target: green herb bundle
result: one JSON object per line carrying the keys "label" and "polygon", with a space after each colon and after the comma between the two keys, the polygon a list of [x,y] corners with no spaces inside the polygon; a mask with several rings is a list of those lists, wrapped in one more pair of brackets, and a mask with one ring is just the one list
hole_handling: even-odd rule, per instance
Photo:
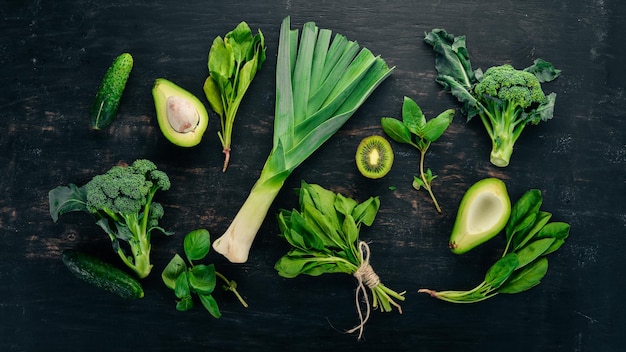
{"label": "green herb bundle", "polygon": [[501,258],[489,268],[483,281],[473,289],[465,291],[436,291],[428,289],[420,289],[419,292],[427,293],[438,299],[454,303],[473,303],[483,301],[500,293],[511,294],[525,291],[539,284],[542,278],[546,275],[548,267],[547,255],[553,253],[561,247],[568,236],[570,228],[569,224],[562,222],[549,222],[552,214],[541,210],[542,198],[541,191],[532,188],[520,198],[513,207],[505,229],[507,244]]}
{"label": "green herb bundle", "polygon": [[[302,183],[299,192],[300,210],[281,210],[278,216],[281,235],[293,248],[274,265],[280,276],[287,278],[292,278],[302,274],[317,276],[328,273],[345,273],[355,276],[358,281],[358,288],[356,294],[356,302],[360,320],[360,324],[349,332],[359,331],[359,338],[361,338],[364,326],[370,316],[370,304],[367,298],[367,288],[371,293],[371,307],[380,309],[384,312],[390,312],[395,306],[401,314],[401,306],[394,299],[404,301],[404,292],[398,293],[386,287],[372,268],[369,262],[369,246],[363,241],[359,240],[360,225],[371,226],[378,211],[380,204],[378,197],[372,197],[361,203],[313,184]],[[365,296],[366,308],[365,314],[361,313],[360,296]]]}
{"label": "green herb bundle", "polygon": [[393,68],[389,68],[384,60],[338,33],[333,37],[329,29],[319,29],[312,21],[304,24],[301,35],[290,27],[290,20],[287,16],[281,24],[276,70],[276,107],[274,123],[273,146],[259,177],[246,200],[225,233],[213,243],[214,248],[232,262],[242,263],[246,261],[253,241],[272,203],[290,174],[342,127],[378,86],[384,80],[391,74]]}

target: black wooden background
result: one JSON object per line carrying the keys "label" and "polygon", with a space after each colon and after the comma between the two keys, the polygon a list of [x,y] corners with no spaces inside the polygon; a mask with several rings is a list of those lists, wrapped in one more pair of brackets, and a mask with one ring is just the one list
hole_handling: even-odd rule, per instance
{"label": "black wooden background", "polygon": [[[623,344],[626,228],[626,122],[623,111],[626,104],[623,35],[626,31],[626,4],[618,0],[491,1],[297,1],[38,1],[3,0],[0,4],[0,173],[0,351],[113,351],[277,350],[554,351],[620,351]],[[176,311],[174,294],[161,283],[160,272],[175,252],[182,252],[182,235],[195,228],[206,227],[215,239],[227,228],[260,172],[271,145],[275,92],[274,80],[279,27],[284,16],[291,16],[293,29],[308,21],[342,34],[381,55],[396,70],[334,137],[293,173],[273,205],[246,264],[232,264],[213,252],[206,260],[237,282],[250,307],[246,310],[228,293],[215,293],[224,316],[216,321],[200,307],[185,313]],[[423,41],[423,33],[437,27],[466,36],[473,66],[483,68],[504,63],[526,68],[538,56],[554,63],[564,74],[545,88],[558,94],[554,120],[527,129],[518,143],[509,168],[498,169],[488,163],[490,143],[478,120],[467,123],[460,114],[427,156],[427,163],[438,176],[433,187],[445,213],[437,214],[426,193],[411,189],[412,176],[418,172],[418,151],[395,143],[396,160],[390,175],[374,182],[360,176],[353,163],[354,149],[363,136],[382,133],[379,122],[382,116],[399,117],[403,96],[414,98],[429,117],[458,104],[435,83],[433,52]],[[56,225],[49,217],[47,191],[59,185],[83,182],[117,164],[139,158],[149,158],[172,177],[173,189],[157,196],[165,206],[163,226],[176,232],[174,237],[153,236],[153,273],[144,282],[146,297],[129,303],[75,279],[59,260],[62,249],[80,248],[116,263],[108,238],[84,213],[64,215]],[[459,201],[469,185],[489,175],[504,179],[514,200],[531,187],[543,190],[544,210],[552,212],[555,220],[570,222],[573,230],[565,246],[550,258],[550,268],[542,284],[524,293],[498,297],[470,306],[445,303],[417,293],[418,288],[465,289],[476,285],[504,247],[501,237],[461,257],[449,253],[447,242]],[[358,323],[353,299],[357,282],[348,274],[282,279],[272,265],[289,248],[277,236],[276,211],[298,205],[293,189],[304,179],[360,200],[380,195],[381,208],[374,226],[362,230],[362,238],[370,243],[372,265],[388,287],[407,291],[402,314],[374,312],[361,342],[344,331]],[[161,135],[156,122],[151,87],[157,77],[170,79],[205,100],[201,87],[207,73],[207,54],[213,38],[234,28],[241,20],[266,34],[268,58],[244,100],[236,120],[230,169],[223,175],[217,116],[212,113],[208,132],[198,148],[176,148]],[[135,66],[123,97],[117,121],[98,135],[88,129],[88,111],[103,73],[115,56],[127,50],[135,56]]]}

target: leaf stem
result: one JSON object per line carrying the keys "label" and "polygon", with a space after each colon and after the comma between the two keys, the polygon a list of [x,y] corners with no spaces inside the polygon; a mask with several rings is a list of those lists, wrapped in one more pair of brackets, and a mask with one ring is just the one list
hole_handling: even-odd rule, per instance
{"label": "leaf stem", "polygon": [[233,292],[233,293],[237,298],[239,300],[243,307],[248,308],[248,304],[247,303],[240,294],[237,290],[237,285],[235,281],[228,280],[224,275],[217,271],[215,271],[215,275],[224,281],[226,284],[224,287],[225,290]]}
{"label": "leaf stem", "polygon": [[442,210],[437,201],[432,190],[431,183],[432,179],[430,180],[427,179],[424,170],[424,163],[426,152],[428,148],[428,145],[425,149],[420,149],[420,176],[424,184],[424,186],[423,186],[428,192],[430,196],[433,201],[437,211],[441,214]]}

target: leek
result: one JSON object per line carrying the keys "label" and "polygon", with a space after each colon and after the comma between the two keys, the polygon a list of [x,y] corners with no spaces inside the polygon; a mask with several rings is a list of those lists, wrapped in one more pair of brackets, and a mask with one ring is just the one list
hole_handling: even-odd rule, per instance
{"label": "leek", "polygon": [[276,99],[273,142],[273,147],[256,182],[252,188],[248,197],[224,234],[213,243],[214,249],[233,263],[243,263],[247,261],[250,249],[258,231],[264,220],[270,207],[289,175],[324,143],[347,121],[372,93],[393,71],[381,57],[375,56],[366,48],[360,48],[356,42],[347,40],[345,36],[336,33],[334,37],[329,29],[320,29],[312,22],[305,23],[301,31],[291,29],[290,17],[286,17],[281,24],[276,71]]}

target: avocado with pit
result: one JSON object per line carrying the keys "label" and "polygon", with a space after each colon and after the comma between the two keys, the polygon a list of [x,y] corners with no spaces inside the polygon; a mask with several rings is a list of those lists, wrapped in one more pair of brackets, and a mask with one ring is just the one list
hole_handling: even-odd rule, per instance
{"label": "avocado with pit", "polygon": [[511,205],[506,186],[502,180],[495,178],[487,178],[479,181],[472,185],[464,195],[461,201],[453,229],[450,238],[449,246],[452,252],[456,254],[463,254],[494,237],[502,231],[506,225],[511,213]]}
{"label": "avocado with pit", "polygon": [[208,114],[206,108],[198,98],[186,90],[172,82],[163,78],[157,78],[152,90],[156,111],[158,124],[163,134],[169,141],[178,146],[185,147],[192,147],[199,144],[208,126]]}

